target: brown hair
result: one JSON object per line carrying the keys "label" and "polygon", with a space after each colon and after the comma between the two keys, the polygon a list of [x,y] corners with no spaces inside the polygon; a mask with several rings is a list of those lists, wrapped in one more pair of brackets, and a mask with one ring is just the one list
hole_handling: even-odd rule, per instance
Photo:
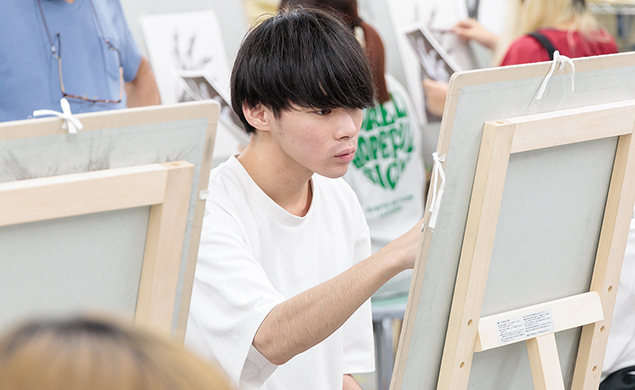
{"label": "brown hair", "polygon": [[383,104],[391,99],[387,87],[385,77],[385,52],[383,43],[378,33],[372,26],[365,22],[359,17],[357,7],[357,0],[282,0],[278,9],[286,9],[296,6],[304,6],[318,8],[328,12],[334,13],[353,29],[359,27],[363,31],[365,51],[370,63],[374,81],[376,88],[376,99]]}
{"label": "brown hair", "polygon": [[104,320],[85,318],[77,318],[69,320],[32,321],[22,325],[0,338],[0,388],[4,390],[190,390],[233,390],[224,374],[219,370],[207,364],[179,345],[145,330]]}

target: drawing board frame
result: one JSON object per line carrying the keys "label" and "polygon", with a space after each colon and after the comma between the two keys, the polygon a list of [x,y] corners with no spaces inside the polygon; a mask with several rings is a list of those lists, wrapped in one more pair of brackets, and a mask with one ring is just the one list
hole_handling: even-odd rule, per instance
{"label": "drawing board frame", "polygon": [[174,162],[166,164],[156,164],[18,181],[0,184],[0,203],[5,211],[0,219],[0,226],[6,226],[143,206],[151,206],[148,230],[144,253],[139,290],[134,318],[135,323],[145,323],[168,334],[171,328],[178,281],[178,272],[185,232],[185,226],[194,165],[186,162]]}
{"label": "drawing board frame", "polygon": [[[423,233],[420,257],[415,268],[391,389],[475,388],[484,389],[502,387],[520,389],[533,389],[531,366],[536,362],[551,361],[559,352],[563,362],[564,386],[578,389],[598,386],[616,289],[607,292],[608,286],[616,286],[633,204],[632,189],[618,208],[605,207],[601,200],[617,196],[619,179],[611,180],[616,150],[618,161],[629,153],[631,135],[614,133],[608,138],[589,138],[583,142],[572,136],[577,128],[585,128],[587,122],[579,122],[597,109],[629,110],[625,120],[632,134],[634,115],[627,101],[635,98],[629,88],[634,86],[632,53],[611,56],[576,60],[576,92],[571,92],[571,73],[562,70],[551,80],[542,101],[535,100],[536,91],[550,68],[549,63],[527,65],[461,73],[452,77],[437,153],[445,158],[446,184],[435,229],[426,226]],[[553,288],[548,281],[558,280],[558,271],[526,289],[515,274],[508,278],[513,282],[504,282],[509,270],[501,259],[510,260],[513,245],[490,241],[480,249],[491,254],[492,267],[488,278],[488,263],[473,266],[482,273],[475,286],[469,284],[470,266],[470,241],[473,249],[479,218],[475,218],[479,193],[481,203],[484,188],[495,188],[502,200],[502,208],[509,217],[499,216],[499,227],[495,225],[496,200],[483,213],[487,233],[480,232],[479,239],[514,236],[511,232],[514,204],[513,195],[523,200],[522,174],[500,181],[500,175],[505,173],[505,154],[491,152],[494,129],[507,129],[507,140],[511,142],[509,126],[522,126],[562,117],[568,118],[562,133],[571,138],[537,152],[526,149],[508,159],[518,172],[531,173],[530,180],[540,176],[525,161],[535,164],[541,157],[554,164],[545,166],[554,169],[554,178],[545,179],[557,190],[553,198],[565,203],[557,195],[566,184],[558,184],[571,168],[560,155],[578,163],[587,157],[598,166],[583,167],[597,182],[586,183],[581,174],[572,175],[585,188],[604,188],[573,203],[577,213],[594,205],[588,226],[573,228],[561,235],[570,241],[579,235],[589,238],[600,231],[603,218],[613,218],[617,233],[613,235],[602,232],[602,236],[582,242],[583,261],[577,270],[571,259],[564,261],[574,271]],[[471,365],[480,318],[529,307],[547,302],[551,304],[561,298],[579,295],[595,291],[599,296],[575,297],[590,303],[597,310],[576,327],[592,321],[581,330],[570,330],[557,335],[558,343],[546,339],[528,346],[529,354],[517,345],[483,352],[476,366]],[[533,276],[531,266],[541,268],[518,252],[513,268],[518,268]],[[593,272],[596,252],[610,252],[611,265]],[[530,196],[540,194],[539,199],[551,213],[554,207],[540,191],[529,189]],[[459,297],[485,302],[484,307],[471,303],[462,306],[469,318],[463,316]],[[554,236],[554,228],[546,223],[528,227],[534,233],[542,229]],[[622,176],[625,188],[634,184],[628,176]],[[499,163],[491,163],[485,155],[500,157]],[[496,186],[483,184],[497,176]],[[617,125],[612,119],[596,126]],[[555,138],[543,132],[541,137],[546,140]],[[562,246],[572,253],[572,246],[568,243]],[[542,375],[544,384],[553,378]],[[476,289],[466,293],[466,285]],[[601,305],[603,320],[597,315]],[[627,170],[633,169],[631,157]],[[425,224],[431,218],[427,212]]]}
{"label": "drawing board frame", "polygon": [[[204,194],[207,188],[216,126],[219,114],[218,102],[205,101],[162,107],[153,107],[77,115],[85,128],[77,134],[68,134],[62,127],[62,119],[50,118],[12,122],[0,124],[0,158],[6,167],[0,171],[0,204],[5,212],[0,219],[0,234],[6,235],[17,230],[25,237],[34,234],[54,235],[50,225],[44,230],[37,224],[68,220],[69,224],[86,223],[85,231],[104,220],[103,216],[115,212],[114,224],[108,227],[115,230],[126,229],[128,210],[135,221],[140,215],[141,228],[136,224],[134,238],[143,240],[131,261],[138,262],[139,273],[130,280],[138,285],[130,287],[128,311],[134,309],[127,316],[181,340],[184,336],[204,209]],[[48,305],[61,307],[62,314],[67,311],[100,311],[100,305],[92,306],[91,302],[47,302],[46,291],[20,291],[18,285],[18,293],[6,298],[26,306],[24,313],[33,315],[46,310]],[[24,272],[39,266],[50,267],[49,263],[66,264],[52,247],[49,259],[29,259],[30,268],[14,270],[9,262],[0,265],[7,273],[25,278]],[[95,254],[96,259],[104,259],[105,266],[117,264],[105,255]],[[61,280],[74,272],[61,270],[58,275],[46,275]],[[91,258],[73,260],[73,264],[88,263],[83,270],[90,269]],[[24,261],[8,247],[15,264]],[[101,240],[102,236],[86,234],[87,240]],[[72,295],[84,295],[78,289]],[[118,300],[113,306],[123,306]],[[82,221],[72,220],[82,216]]]}

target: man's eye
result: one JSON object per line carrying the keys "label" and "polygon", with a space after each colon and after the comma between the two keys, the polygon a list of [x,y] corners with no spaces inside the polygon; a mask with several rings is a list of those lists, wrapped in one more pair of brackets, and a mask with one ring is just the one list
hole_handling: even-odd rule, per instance
{"label": "man's eye", "polygon": [[316,110],[315,113],[319,115],[324,116],[328,115],[332,113],[332,110],[330,109],[323,109],[321,110]]}

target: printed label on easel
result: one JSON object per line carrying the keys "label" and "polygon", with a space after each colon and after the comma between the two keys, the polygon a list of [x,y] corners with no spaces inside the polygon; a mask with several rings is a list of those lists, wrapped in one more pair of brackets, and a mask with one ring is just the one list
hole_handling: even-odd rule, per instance
{"label": "printed label on easel", "polygon": [[516,317],[510,318],[496,322],[497,333],[499,342],[502,345],[527,340],[541,335],[555,332],[555,327],[553,321],[551,309],[545,310]]}

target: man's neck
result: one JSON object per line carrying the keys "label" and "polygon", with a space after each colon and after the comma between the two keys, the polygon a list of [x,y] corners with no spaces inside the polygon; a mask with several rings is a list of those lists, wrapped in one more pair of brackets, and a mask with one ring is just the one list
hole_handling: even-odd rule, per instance
{"label": "man's neck", "polygon": [[271,150],[275,145],[256,139],[257,135],[253,135],[250,143],[247,147],[237,158],[254,181],[272,200],[291,214],[301,217],[306,215],[310,207],[313,195],[310,180],[313,172],[295,167],[291,167],[282,159],[276,159],[277,153]]}
{"label": "man's neck", "polygon": [[63,0],[69,4],[71,4],[76,0]]}

